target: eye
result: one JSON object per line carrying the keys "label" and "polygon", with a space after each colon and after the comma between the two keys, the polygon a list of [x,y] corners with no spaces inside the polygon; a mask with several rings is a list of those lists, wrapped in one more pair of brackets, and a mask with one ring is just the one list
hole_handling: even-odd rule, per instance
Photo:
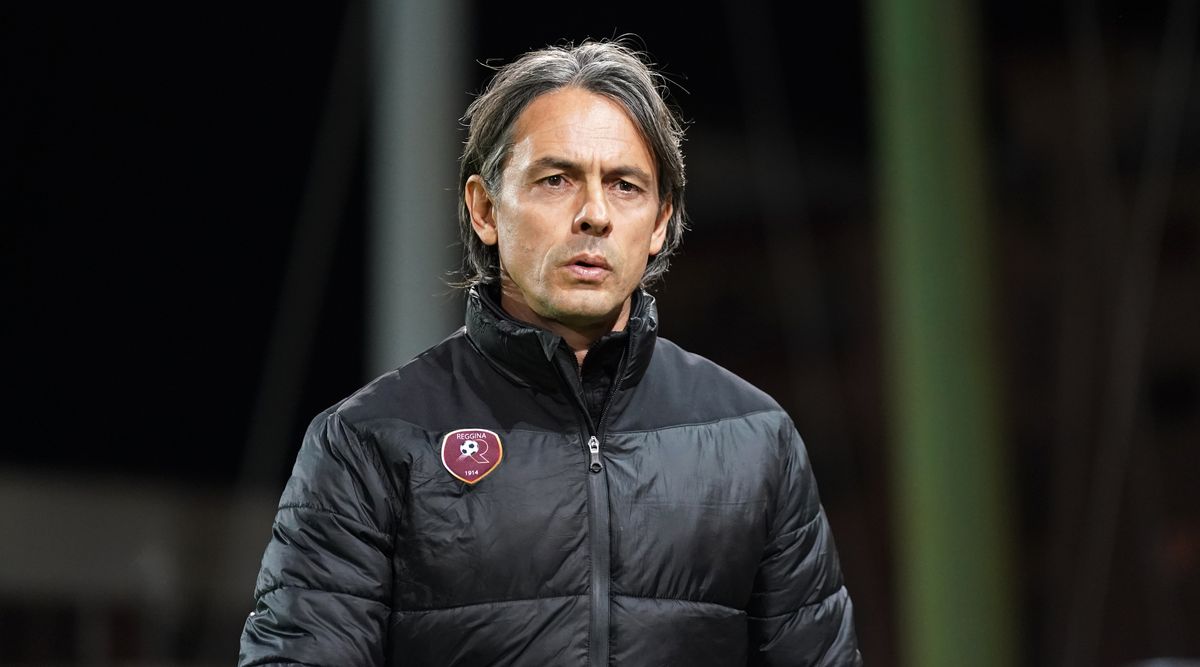
{"label": "eye", "polygon": [[560,187],[565,184],[565,180],[563,176],[559,174],[555,174],[544,178],[543,182],[547,185],[555,188]]}
{"label": "eye", "polygon": [[641,189],[637,186],[625,180],[619,180],[616,184],[617,189],[621,192],[630,194],[640,192]]}

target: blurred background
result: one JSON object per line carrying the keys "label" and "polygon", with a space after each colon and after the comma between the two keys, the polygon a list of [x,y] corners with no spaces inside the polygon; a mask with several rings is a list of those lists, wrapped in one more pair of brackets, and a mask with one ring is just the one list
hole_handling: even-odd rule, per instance
{"label": "blurred background", "polygon": [[810,448],[852,596],[863,653],[870,665],[1200,665],[1200,75],[1196,2],[1085,0],[1044,3],[954,0],[875,0],[865,3],[724,2],[518,8],[475,0],[295,4],[9,6],[0,11],[4,123],[0,170],[4,441],[0,454],[0,665],[231,665],[276,503],[308,420],[373,377],[398,365],[461,325],[462,298],[443,281],[458,264],[455,161],[465,135],[457,119],[497,66],[542,45],[635,33],[673,83],[669,97],[687,119],[690,231],[658,295],[663,335],[722,364],[774,395],[795,419]]}

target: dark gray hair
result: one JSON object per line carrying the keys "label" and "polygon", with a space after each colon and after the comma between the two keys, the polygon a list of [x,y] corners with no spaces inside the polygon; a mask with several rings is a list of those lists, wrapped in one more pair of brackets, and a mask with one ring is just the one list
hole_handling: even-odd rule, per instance
{"label": "dark gray hair", "polygon": [[628,113],[649,146],[655,160],[660,203],[673,205],[663,249],[649,261],[640,283],[646,288],[666,272],[670,256],[680,243],[686,223],[683,195],[686,179],[682,152],[683,126],[675,111],[666,102],[666,78],[654,69],[646,54],[633,49],[620,39],[615,41],[586,41],[581,44],[550,47],[528,53],[499,69],[485,89],[469,106],[462,120],[469,130],[460,162],[459,205],[460,233],[464,249],[461,287],[493,280],[499,277],[499,260],[497,246],[487,246],[475,235],[462,193],[470,176],[479,173],[489,193],[499,192],[503,168],[511,150],[513,125],[527,106],[541,94],[573,86],[612,99]]}

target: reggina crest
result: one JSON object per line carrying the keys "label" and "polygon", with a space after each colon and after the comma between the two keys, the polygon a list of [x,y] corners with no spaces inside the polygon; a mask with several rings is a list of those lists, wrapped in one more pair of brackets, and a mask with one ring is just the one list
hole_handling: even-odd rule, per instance
{"label": "reggina crest", "polygon": [[443,437],[441,449],[441,457],[444,467],[456,478],[468,484],[476,484],[498,467],[503,457],[503,450],[501,442],[497,434],[491,430],[467,428],[451,431]]}

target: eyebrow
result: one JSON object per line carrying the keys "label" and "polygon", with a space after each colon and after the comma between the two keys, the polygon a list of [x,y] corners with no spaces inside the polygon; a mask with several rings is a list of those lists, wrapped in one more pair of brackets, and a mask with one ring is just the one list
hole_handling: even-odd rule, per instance
{"label": "eyebrow", "polygon": [[[530,166],[530,171],[545,168],[561,170],[568,173],[577,174],[584,171],[583,165],[565,158],[554,156],[546,156],[536,159]],[[642,180],[646,183],[653,183],[653,179],[644,169],[631,165],[620,165],[606,172],[606,174],[621,177],[630,176]]]}

